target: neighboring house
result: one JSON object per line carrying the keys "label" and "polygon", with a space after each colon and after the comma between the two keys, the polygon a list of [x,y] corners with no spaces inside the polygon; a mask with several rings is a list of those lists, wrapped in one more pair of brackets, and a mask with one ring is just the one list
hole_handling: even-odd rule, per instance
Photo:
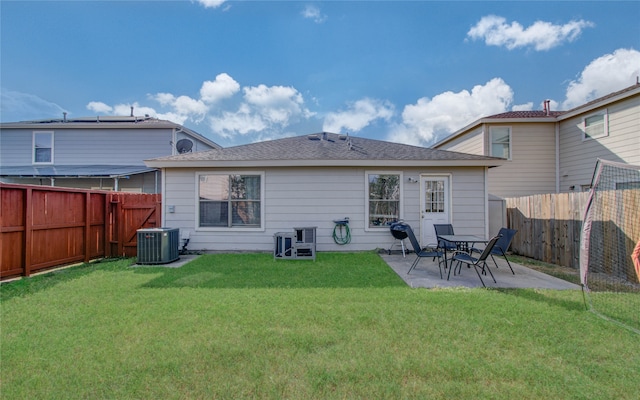
{"label": "neighboring house", "polygon": [[[317,227],[317,245],[319,251],[349,251],[388,248],[393,241],[389,228],[390,222],[402,219],[413,227],[422,244],[435,243],[433,223],[452,223],[459,232],[488,236],[487,170],[505,162],[496,158],[451,152],[329,133],[318,133],[207,151],[146,160],[147,167],[162,169],[163,220],[164,226],[181,229],[183,235],[189,232],[189,249],[212,250],[271,251],[274,247],[274,233],[292,232],[294,228]],[[333,239],[334,221],[349,218],[351,243],[339,246]]]}
{"label": "neighboring house", "polygon": [[472,154],[502,157],[507,159],[503,167],[491,170],[489,174],[489,193],[502,197],[514,197],[545,193],[554,193],[587,190],[590,186],[597,159],[640,165],[640,83],[592,101],[568,111],[550,111],[547,101],[544,111],[514,111],[482,118],[463,128],[432,146],[435,149],[457,151]]}
{"label": "neighboring house", "polygon": [[150,193],[158,193],[160,184],[158,171],[145,165],[143,159],[176,154],[181,152],[208,150],[220,146],[206,138],[180,125],[171,122],[148,117],[98,117],[67,119],[66,114],[64,119],[4,123],[0,124],[0,182],[14,183]]}

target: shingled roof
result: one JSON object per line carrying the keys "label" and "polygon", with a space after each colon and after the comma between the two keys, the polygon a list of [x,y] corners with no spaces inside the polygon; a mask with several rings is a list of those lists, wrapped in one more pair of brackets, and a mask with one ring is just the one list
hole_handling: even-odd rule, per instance
{"label": "shingled roof", "polygon": [[225,148],[158,158],[145,161],[148,166],[157,167],[189,167],[212,166],[311,166],[386,165],[404,166],[417,165],[497,166],[502,164],[502,159],[434,149],[332,133],[323,132],[315,134],[291,137]]}
{"label": "shingled roof", "polygon": [[489,116],[484,118],[491,119],[515,119],[538,118],[547,118],[554,119],[559,116],[565,113],[565,111],[550,111],[548,112],[540,110],[533,110],[529,111],[514,111],[506,112]]}

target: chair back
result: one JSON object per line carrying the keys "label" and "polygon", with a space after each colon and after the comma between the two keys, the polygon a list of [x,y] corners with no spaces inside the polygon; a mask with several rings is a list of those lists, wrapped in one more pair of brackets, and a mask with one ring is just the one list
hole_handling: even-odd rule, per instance
{"label": "chair back", "polygon": [[406,224],[406,232],[409,239],[416,254],[419,254],[422,250],[422,249],[410,225]]}
{"label": "chair back", "polygon": [[479,257],[477,262],[480,263],[480,262],[484,262],[491,253],[497,242],[501,237],[502,236],[498,235],[494,237],[487,243],[487,244],[482,253]]}
{"label": "chair back", "polygon": [[515,229],[501,228],[498,234],[500,237],[496,243],[495,247],[501,249],[505,253],[506,253],[514,237],[517,232]]}
{"label": "chair back", "polygon": [[433,224],[434,227],[436,235],[455,235],[454,230],[452,224]]}

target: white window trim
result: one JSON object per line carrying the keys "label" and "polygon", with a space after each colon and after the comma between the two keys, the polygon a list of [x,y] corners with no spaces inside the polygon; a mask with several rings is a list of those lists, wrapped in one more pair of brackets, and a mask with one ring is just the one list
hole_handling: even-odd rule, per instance
{"label": "white window trim", "polygon": [[[50,165],[54,164],[54,147],[55,140],[54,135],[54,131],[33,131],[32,136],[32,145],[31,149],[32,155],[32,164],[39,165]],[[36,162],[36,134],[51,134],[51,161],[47,162]]]}
{"label": "white window trim", "polygon": [[[609,110],[605,108],[596,112],[583,116],[580,127],[582,132],[582,141],[588,141],[609,136],[608,111]],[[590,117],[596,116],[597,115],[603,115],[603,125],[604,123],[603,132],[601,135],[593,136],[587,136],[586,131],[587,127],[586,126],[586,119]]]}
{"label": "white window trim", "polygon": [[374,170],[367,170],[364,175],[365,182],[364,201],[365,216],[364,223],[364,230],[367,231],[378,232],[382,230],[389,230],[389,226],[371,227],[369,225],[369,175],[399,175],[400,192],[399,205],[399,220],[404,218],[403,214],[404,210],[403,203],[404,184],[403,171]]}
{"label": "white window trim", "polygon": [[[195,197],[195,231],[218,232],[261,232],[265,231],[265,177],[265,171],[246,171],[242,170],[238,171],[234,170],[232,171],[200,171],[196,172]],[[261,204],[260,211],[260,227],[200,227],[200,212],[199,188],[200,176],[204,175],[222,175],[226,176],[233,175],[258,175],[261,177],[260,184],[260,193],[261,195],[260,200]]]}
{"label": "white window trim", "polygon": [[489,129],[489,155],[491,156],[495,156],[492,154],[493,146],[493,141],[492,132],[494,128],[507,128],[509,132],[509,158],[508,156],[507,160],[511,160],[512,158],[512,127],[510,126],[506,126],[501,125],[497,126],[490,126]]}

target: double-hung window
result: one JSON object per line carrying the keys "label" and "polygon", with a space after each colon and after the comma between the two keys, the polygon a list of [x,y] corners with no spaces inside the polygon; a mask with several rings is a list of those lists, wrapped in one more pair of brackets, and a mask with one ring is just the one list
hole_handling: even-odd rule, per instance
{"label": "double-hung window", "polygon": [[384,227],[388,228],[389,224],[400,219],[401,209],[402,174],[389,172],[366,172],[367,199],[366,218],[368,222],[368,228]]}
{"label": "double-hung window", "polygon": [[53,164],[53,155],[54,133],[49,131],[37,131],[33,133],[33,164]]}
{"label": "double-hung window", "polygon": [[199,184],[198,188],[199,196],[199,227],[224,228],[261,228],[263,219],[263,173],[255,174],[199,174]]}
{"label": "double-hung window", "polygon": [[490,128],[490,139],[491,141],[490,146],[491,156],[503,158],[507,159],[511,159],[511,128],[509,127],[495,126]]}
{"label": "double-hung window", "polygon": [[587,140],[602,137],[608,136],[608,118],[607,109],[594,114],[584,117],[582,122],[583,140]]}

